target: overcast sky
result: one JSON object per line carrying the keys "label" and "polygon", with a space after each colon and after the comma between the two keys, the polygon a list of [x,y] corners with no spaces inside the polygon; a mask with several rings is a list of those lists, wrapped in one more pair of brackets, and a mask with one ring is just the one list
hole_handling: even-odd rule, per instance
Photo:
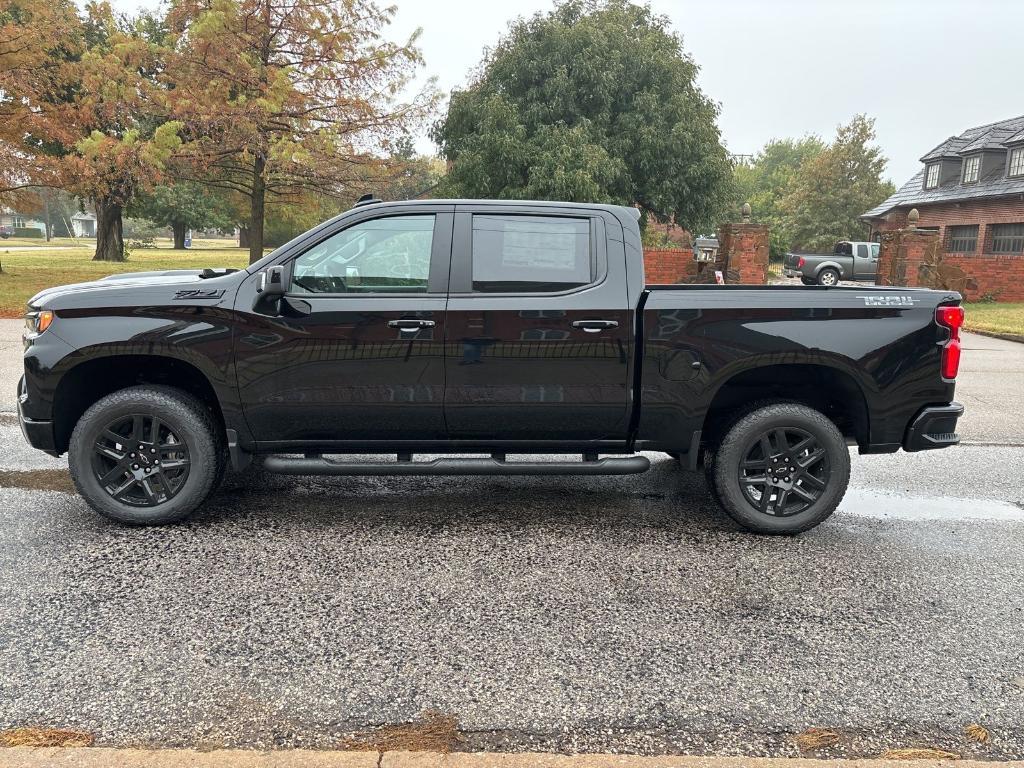
{"label": "overcast sky", "polygon": [[[860,111],[876,118],[879,142],[889,160],[887,175],[899,186],[918,170],[918,158],[949,136],[970,127],[1024,114],[1024,0],[651,0],[653,9],[668,16],[700,68],[699,85],[721,107],[720,128],[729,152],[752,155],[771,138],[796,137],[810,133],[831,137],[836,127]],[[398,7],[392,33],[397,37],[422,27],[421,45],[426,61],[423,76],[435,76],[445,93],[465,82],[468,71],[479,62],[483,47],[496,41],[513,17],[551,8],[552,0],[391,0]],[[156,5],[156,0],[112,0],[123,12]],[[418,145],[422,152],[437,151],[424,135]]]}

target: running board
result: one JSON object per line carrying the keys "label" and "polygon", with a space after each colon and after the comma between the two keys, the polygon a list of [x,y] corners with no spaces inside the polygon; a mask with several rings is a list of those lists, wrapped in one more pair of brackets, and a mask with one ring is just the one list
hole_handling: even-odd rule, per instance
{"label": "running board", "polygon": [[274,455],[267,456],[263,461],[263,468],[269,472],[288,475],[342,475],[346,476],[427,475],[621,475],[641,473],[650,469],[650,461],[644,456],[635,456],[599,459],[593,454],[584,455],[584,461],[562,462],[507,462],[502,454],[495,454],[490,458],[440,458],[423,462],[412,461],[412,454],[398,454],[398,462],[378,463],[344,462],[313,456],[303,458]]}

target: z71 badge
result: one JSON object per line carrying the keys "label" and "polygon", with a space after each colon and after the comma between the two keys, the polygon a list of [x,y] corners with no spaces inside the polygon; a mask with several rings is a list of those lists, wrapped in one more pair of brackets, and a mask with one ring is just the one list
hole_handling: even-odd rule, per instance
{"label": "z71 badge", "polygon": [[875,295],[871,296],[858,296],[864,300],[865,306],[872,307],[914,307],[912,306],[920,300],[908,295]]}
{"label": "z71 badge", "polygon": [[219,299],[225,294],[225,289],[210,289],[206,290],[200,289],[188,289],[186,290],[180,290],[175,293],[174,300],[202,299]]}

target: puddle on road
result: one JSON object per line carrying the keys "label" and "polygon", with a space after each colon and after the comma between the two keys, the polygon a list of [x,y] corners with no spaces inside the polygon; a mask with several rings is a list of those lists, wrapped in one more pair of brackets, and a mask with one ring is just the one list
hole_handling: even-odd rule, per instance
{"label": "puddle on road", "polygon": [[977,519],[1000,520],[1024,520],[1024,509],[1017,505],[1001,501],[978,499],[970,499],[942,496],[923,496],[886,493],[857,488],[849,488],[837,512],[880,519],[922,520],[926,519],[947,520],[973,520]]}

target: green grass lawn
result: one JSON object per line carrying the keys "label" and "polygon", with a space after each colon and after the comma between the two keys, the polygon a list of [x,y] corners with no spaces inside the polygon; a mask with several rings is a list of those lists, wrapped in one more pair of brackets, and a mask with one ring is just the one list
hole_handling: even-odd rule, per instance
{"label": "green grass lawn", "polygon": [[1024,338],[1024,303],[967,303],[965,307],[965,330],[969,331],[974,330],[1013,335]]}
{"label": "green grass lawn", "polygon": [[19,317],[23,314],[27,300],[41,289],[59,285],[94,280],[113,273],[171,269],[200,269],[208,267],[242,267],[248,265],[248,250],[235,247],[228,241],[209,241],[220,245],[208,247],[199,247],[184,251],[175,251],[168,247],[132,250],[127,262],[100,262],[92,260],[94,245],[64,250],[42,248],[23,251],[6,252],[0,242],[0,317]]}

